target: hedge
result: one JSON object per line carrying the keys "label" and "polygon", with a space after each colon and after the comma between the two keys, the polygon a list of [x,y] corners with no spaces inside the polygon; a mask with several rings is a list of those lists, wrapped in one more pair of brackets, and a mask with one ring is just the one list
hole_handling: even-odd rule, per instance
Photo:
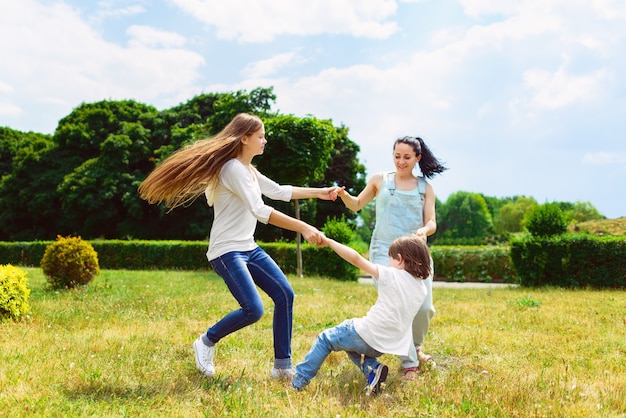
{"label": "hedge", "polygon": [[509,254],[509,247],[504,245],[492,246],[439,246],[435,245],[430,248],[434,264],[434,274],[436,278],[443,278],[449,281],[468,281],[518,283],[518,277]]}
{"label": "hedge", "polygon": [[599,288],[626,288],[626,237],[599,237],[583,234],[567,234],[549,238],[525,237],[519,238],[511,242],[511,257],[519,274],[522,286],[542,286],[549,285],[561,287],[580,288],[588,287]]}
{"label": "hedge", "polygon": [[[94,240],[90,242],[97,253],[101,269],[116,269],[139,270],[157,269],[206,270],[210,269],[206,254],[208,244],[204,241],[160,241]],[[303,274],[322,276],[348,281],[357,281],[359,270],[343,260],[328,248],[320,248],[302,243]],[[0,263],[27,266],[39,266],[47,245],[54,241],[35,241],[33,242],[0,242]],[[297,274],[297,246],[293,243],[258,243],[262,248],[275,260],[286,274]]]}

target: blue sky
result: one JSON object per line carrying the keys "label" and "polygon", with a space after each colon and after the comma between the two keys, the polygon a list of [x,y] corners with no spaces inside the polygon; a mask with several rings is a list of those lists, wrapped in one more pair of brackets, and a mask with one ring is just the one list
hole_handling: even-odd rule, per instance
{"label": "blue sky", "polygon": [[0,18],[0,125],[23,131],[53,133],[59,120],[82,103],[110,99],[131,99],[163,109],[182,103],[203,92],[223,92],[272,86],[278,99],[274,110],[299,116],[312,115],[349,127],[351,139],[362,147],[359,156],[369,175],[392,168],[392,140],[403,135],[420,135],[450,170],[431,180],[438,197],[444,202],[450,194],[461,190],[499,197],[522,195],[534,197],[539,203],[555,201],[590,202],[609,219],[626,216],[626,7],[624,0],[305,0],[158,0],[22,0],[5,2]]}

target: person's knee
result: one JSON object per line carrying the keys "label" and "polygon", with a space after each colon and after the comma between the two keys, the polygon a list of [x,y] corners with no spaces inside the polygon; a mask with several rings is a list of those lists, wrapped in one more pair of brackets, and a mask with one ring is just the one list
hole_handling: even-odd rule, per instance
{"label": "person's knee", "polygon": [[317,343],[327,348],[332,349],[333,344],[332,343],[332,328],[323,331],[319,334],[318,335],[317,339]]}
{"label": "person's knee", "polygon": [[295,295],[295,294],[294,290],[290,287],[285,289],[284,290],[284,294],[287,307],[288,306],[293,306]]}
{"label": "person's knee", "polygon": [[295,293],[291,287],[283,287],[280,292],[272,297],[275,304],[278,309],[283,308],[292,308],[294,303]]}
{"label": "person's knee", "polygon": [[249,324],[256,322],[260,320],[264,313],[264,307],[262,301],[259,301],[251,304],[245,308],[243,308],[243,312],[245,316],[246,320]]}

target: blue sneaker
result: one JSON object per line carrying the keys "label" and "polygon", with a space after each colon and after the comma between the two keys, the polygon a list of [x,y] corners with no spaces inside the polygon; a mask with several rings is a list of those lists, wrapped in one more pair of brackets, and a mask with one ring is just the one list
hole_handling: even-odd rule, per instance
{"label": "blue sneaker", "polygon": [[370,371],[367,376],[367,384],[365,390],[366,396],[374,396],[378,394],[381,390],[381,386],[386,380],[388,373],[388,367],[381,363]]}

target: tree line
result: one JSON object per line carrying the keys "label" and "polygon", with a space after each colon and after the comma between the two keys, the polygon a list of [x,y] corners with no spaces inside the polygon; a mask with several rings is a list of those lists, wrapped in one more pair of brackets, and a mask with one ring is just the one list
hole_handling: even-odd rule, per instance
{"label": "tree line", "polygon": [[[352,195],[361,192],[366,182],[365,166],[358,159],[359,146],[349,138],[349,127],[311,116],[299,117],[270,110],[276,99],[272,88],[259,88],[248,91],[201,94],[182,104],[163,110],[131,100],[83,103],[60,121],[53,135],[19,131],[0,126],[0,241],[50,240],[58,236],[80,236],[85,239],[161,239],[206,240],[211,226],[212,213],[203,198],[170,213],[162,206],[149,205],[137,195],[137,186],[160,161],[181,147],[218,132],[239,112],[255,113],[264,120],[268,142],[264,154],[253,161],[260,171],[280,183],[314,187],[336,184],[346,186]],[[493,198],[470,192],[457,192],[436,205],[439,228],[435,239],[481,238],[515,232],[523,229],[523,216],[537,202],[528,197]],[[342,219],[353,226],[363,240],[368,241],[374,219],[373,206],[365,207],[357,216],[340,203],[313,200],[299,201],[300,218],[321,228],[328,220]],[[604,218],[590,203],[561,203],[570,220],[580,221]],[[294,240],[293,232],[260,224],[255,237],[262,241]],[[273,207],[294,214],[293,202],[271,202]]]}

